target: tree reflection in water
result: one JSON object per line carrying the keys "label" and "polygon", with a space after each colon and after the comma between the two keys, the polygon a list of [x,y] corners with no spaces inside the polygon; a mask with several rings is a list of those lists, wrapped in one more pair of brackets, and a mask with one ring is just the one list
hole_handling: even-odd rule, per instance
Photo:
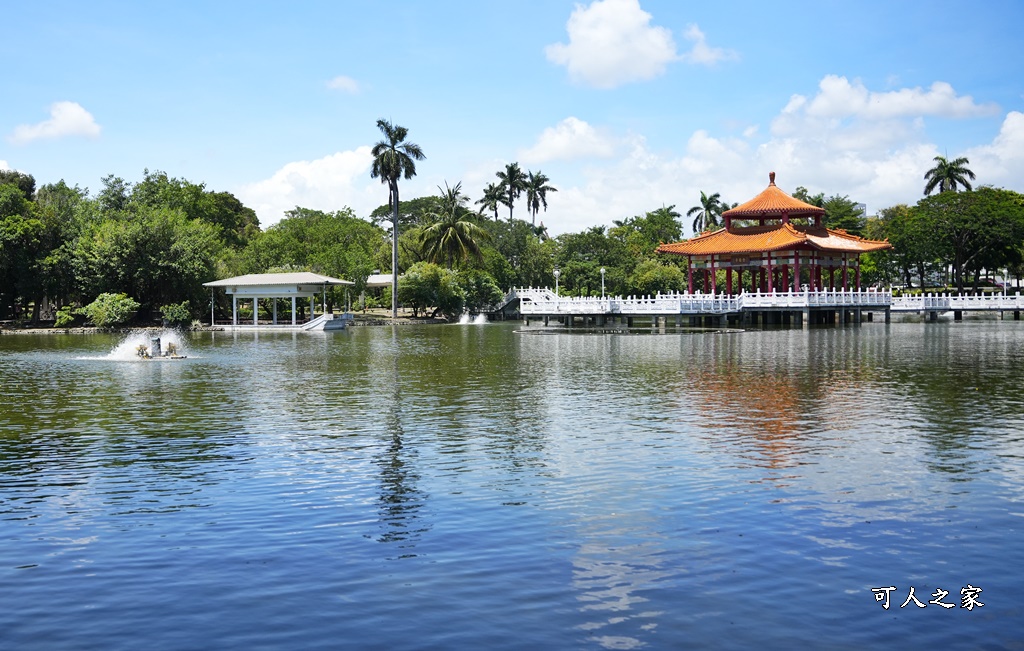
{"label": "tree reflection in water", "polygon": [[391,372],[390,383],[393,389],[385,416],[385,428],[390,440],[386,448],[374,459],[380,470],[379,519],[382,531],[377,540],[383,543],[396,543],[403,551],[398,558],[415,557],[414,549],[421,534],[429,529],[429,525],[419,517],[419,511],[425,506],[427,495],[416,487],[420,477],[411,461],[416,454],[415,446],[405,446],[401,415],[402,409],[400,376],[398,363],[400,350],[396,329],[393,325]]}

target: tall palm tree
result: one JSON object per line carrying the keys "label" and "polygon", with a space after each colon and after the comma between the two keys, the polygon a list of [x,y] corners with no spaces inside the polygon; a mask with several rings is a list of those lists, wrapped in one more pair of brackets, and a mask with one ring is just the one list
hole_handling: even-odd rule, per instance
{"label": "tall palm tree", "polygon": [[924,189],[924,195],[929,195],[937,186],[940,192],[951,191],[956,191],[958,184],[968,190],[973,189],[967,178],[974,180],[976,175],[967,167],[969,160],[965,157],[960,157],[951,161],[943,156],[936,156],[934,160],[936,165],[925,173],[924,178],[927,182]]}
{"label": "tall palm tree", "polygon": [[[421,231],[420,238],[427,260],[436,263],[444,259],[447,268],[451,269],[454,261],[461,262],[471,255],[477,259],[482,261],[482,252],[478,242],[490,240],[489,233],[471,219],[471,213],[458,201],[442,201],[442,211],[427,215],[432,223]],[[461,184],[457,184],[453,189],[457,195]]]}
{"label": "tall palm tree", "polygon": [[723,207],[720,200],[720,194],[716,192],[709,196],[702,190],[701,195],[700,204],[691,208],[686,213],[687,217],[695,216],[692,226],[694,234],[700,233],[717,225],[719,217],[723,211]]}
{"label": "tall palm tree", "polygon": [[504,197],[503,203],[509,207],[510,213],[509,221],[511,222],[513,212],[514,200],[518,198],[526,188],[527,177],[517,163],[511,163],[506,165],[505,172],[500,171],[495,174],[499,178]]}
{"label": "tall palm tree", "polygon": [[495,220],[498,221],[498,205],[504,203],[504,191],[500,184],[490,183],[483,189],[483,198],[477,201],[476,204],[481,205],[481,211],[486,210],[493,211]]}
{"label": "tall palm tree", "polygon": [[395,125],[385,119],[378,119],[377,126],[384,135],[384,139],[375,144],[371,151],[374,160],[371,169],[371,178],[381,178],[381,183],[387,183],[389,188],[389,203],[392,208],[393,238],[392,264],[393,272],[392,297],[392,317],[397,320],[398,270],[398,220],[399,198],[398,180],[401,176],[408,180],[416,175],[415,161],[426,159],[420,146],[410,142],[405,142],[408,132],[407,128]]}
{"label": "tall palm tree", "polygon": [[546,213],[547,208],[546,195],[549,192],[557,192],[557,189],[546,184],[551,180],[539,170],[536,174],[530,170],[525,189],[527,200],[527,207],[532,216],[531,225],[536,226],[536,216],[542,206]]}

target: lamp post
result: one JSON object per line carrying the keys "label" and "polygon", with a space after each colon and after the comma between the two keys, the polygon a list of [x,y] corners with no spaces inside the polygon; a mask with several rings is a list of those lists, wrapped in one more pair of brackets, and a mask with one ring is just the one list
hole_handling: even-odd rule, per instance
{"label": "lamp post", "polygon": [[605,297],[605,276],[606,270],[604,267],[600,267],[600,272],[602,280],[602,301]]}
{"label": "lamp post", "polygon": [[560,270],[556,265],[553,270],[553,274],[555,281],[556,306],[556,311],[558,306],[559,296],[559,284]]}

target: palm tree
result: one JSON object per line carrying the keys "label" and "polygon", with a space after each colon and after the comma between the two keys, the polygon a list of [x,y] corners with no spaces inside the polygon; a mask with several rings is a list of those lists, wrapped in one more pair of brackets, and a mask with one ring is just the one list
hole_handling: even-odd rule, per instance
{"label": "palm tree", "polygon": [[924,178],[927,182],[924,189],[924,195],[929,195],[937,186],[940,192],[951,191],[956,191],[958,184],[968,190],[973,189],[967,178],[974,180],[976,175],[967,167],[969,160],[964,157],[957,158],[951,161],[943,156],[935,156],[936,165],[925,173]]}
{"label": "palm tree", "polygon": [[528,176],[525,187],[528,211],[530,211],[532,216],[531,225],[536,226],[536,216],[542,206],[546,213],[547,208],[546,195],[549,192],[557,192],[557,189],[547,184],[550,179],[539,170],[536,174],[531,171]]}
{"label": "palm tree", "polygon": [[453,261],[463,261],[471,255],[477,259],[482,261],[482,253],[478,242],[489,240],[490,236],[484,229],[470,219],[471,213],[462,205],[465,200],[447,201],[447,197],[461,198],[459,183],[453,188],[449,189],[442,201],[442,210],[427,216],[433,222],[421,232],[420,238],[427,261],[437,263],[443,259],[448,269],[452,268]]}
{"label": "palm tree", "polygon": [[510,211],[509,221],[512,221],[513,208],[514,200],[519,197],[526,188],[527,176],[521,169],[517,163],[507,164],[504,172],[499,171],[495,174],[499,178],[504,197],[503,203],[509,207]]}
{"label": "palm tree", "polygon": [[489,183],[483,190],[483,198],[477,201],[476,204],[481,205],[481,211],[485,210],[489,210],[493,211],[495,220],[498,221],[498,205],[504,203],[504,191],[500,184]]}
{"label": "palm tree", "polygon": [[445,180],[445,187],[443,191],[439,185],[438,188],[441,192],[441,200],[442,212],[457,211],[460,215],[469,212],[465,205],[470,198],[461,192],[461,181],[457,183],[455,187],[449,187]]}
{"label": "palm tree", "polygon": [[701,191],[700,205],[695,206],[688,210],[686,214],[689,217],[696,215],[692,224],[694,234],[699,233],[718,225],[718,218],[724,210],[720,200],[720,194],[716,192],[709,196],[703,191]]}
{"label": "palm tree", "polygon": [[389,188],[389,203],[392,208],[393,238],[392,263],[393,273],[392,296],[392,317],[397,320],[398,268],[398,220],[399,198],[398,180],[401,176],[408,180],[416,175],[415,161],[425,159],[424,153],[418,145],[405,141],[408,134],[408,128],[395,125],[385,119],[378,119],[377,126],[386,137],[374,145],[371,151],[373,159],[370,178],[381,178],[381,183],[387,183]]}

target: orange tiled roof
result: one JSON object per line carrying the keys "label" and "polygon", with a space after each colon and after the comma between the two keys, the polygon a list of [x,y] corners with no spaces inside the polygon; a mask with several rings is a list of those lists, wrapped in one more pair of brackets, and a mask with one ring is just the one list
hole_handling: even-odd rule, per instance
{"label": "orange tiled roof", "polygon": [[868,240],[849,234],[844,231],[789,223],[745,227],[736,227],[731,230],[722,229],[680,242],[660,245],[655,252],[682,255],[742,254],[784,250],[796,248],[811,248],[823,251],[861,253],[892,248],[888,241]]}
{"label": "orange tiled roof", "polygon": [[734,208],[724,212],[723,216],[734,218],[776,216],[780,217],[785,213],[790,216],[821,215],[825,213],[824,209],[793,198],[778,188],[775,184],[775,172],[770,172],[769,176],[770,182],[768,187],[754,198]]}

